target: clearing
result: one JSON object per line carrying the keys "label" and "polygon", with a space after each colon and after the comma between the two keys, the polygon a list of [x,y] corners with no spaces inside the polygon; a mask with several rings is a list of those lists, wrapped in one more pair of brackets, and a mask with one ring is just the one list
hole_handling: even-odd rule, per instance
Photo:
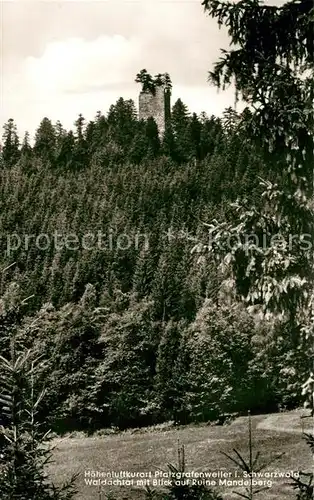
{"label": "clearing", "polygon": [[[178,443],[185,445],[186,471],[203,472],[213,471],[232,475],[231,479],[235,478],[236,466],[220,452],[233,454],[232,449],[236,448],[244,457],[248,459],[248,417],[239,417],[230,424],[221,426],[199,425],[180,427],[158,426],[147,429],[131,430],[117,434],[100,435],[91,437],[68,437],[54,440],[55,449],[54,454],[55,463],[50,466],[50,476],[57,484],[68,479],[74,473],[80,473],[77,481],[79,492],[76,500],[105,500],[105,494],[112,492],[115,499],[144,499],[140,478],[133,479],[133,486],[102,486],[103,495],[98,485],[87,484],[96,474],[103,473],[125,471],[151,474],[150,485],[155,477],[155,472],[161,470],[168,471],[167,463],[177,464],[177,453]],[[304,410],[297,410],[292,412],[267,415],[252,416],[252,420],[254,452],[260,451],[262,463],[273,458],[279,453],[284,453],[283,457],[269,465],[263,470],[264,476],[260,480],[272,482],[268,490],[257,496],[264,500],[295,499],[295,494],[290,485],[289,472],[303,470],[311,471],[313,466],[310,450],[302,438],[302,432],[312,432],[313,423],[310,417],[300,419],[309,413]],[[242,490],[233,486],[222,485],[218,488],[224,495],[225,500],[232,500],[239,497],[232,492]],[[237,480],[243,477],[239,470]],[[283,473],[287,477],[274,477]],[[219,487],[219,479],[213,479]]]}

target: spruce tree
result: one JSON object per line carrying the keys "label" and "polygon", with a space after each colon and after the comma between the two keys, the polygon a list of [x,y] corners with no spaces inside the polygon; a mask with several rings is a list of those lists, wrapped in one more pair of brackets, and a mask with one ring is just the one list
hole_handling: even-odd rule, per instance
{"label": "spruce tree", "polygon": [[[203,5],[210,16],[216,19],[220,26],[227,26],[231,44],[230,50],[223,52],[210,75],[210,80],[219,87],[224,88],[234,82],[238,96],[242,98],[250,108],[239,123],[245,137],[262,151],[264,160],[277,176],[275,181],[266,178],[261,180],[263,206],[255,206],[241,199],[234,206],[238,224],[225,225],[213,224],[211,231],[219,245],[223,260],[222,264],[229,278],[233,279],[240,297],[244,298],[247,304],[264,313],[278,316],[289,325],[288,330],[295,343],[304,353],[304,371],[310,370],[314,331],[313,314],[313,266],[310,239],[313,232],[313,122],[313,3],[309,0],[292,0],[279,7],[260,3],[256,0],[250,0],[233,3],[216,0],[204,0]],[[222,243],[231,235],[239,237],[240,245],[232,251]],[[249,245],[242,233],[254,233],[260,240]],[[266,234],[268,238],[267,249],[261,243],[262,232]],[[269,243],[272,236],[277,237],[277,243]]]}
{"label": "spruce tree", "polygon": [[[72,477],[70,481],[59,487],[49,482],[46,465],[52,461],[52,449],[47,444],[50,438],[49,433],[43,427],[38,418],[38,408],[46,392],[38,387],[38,375],[41,370],[43,359],[37,357],[34,351],[26,348],[22,339],[17,336],[21,314],[20,306],[14,297],[14,307],[2,311],[0,317],[0,329],[8,334],[9,350],[5,357],[0,355],[0,449],[0,483],[1,499],[6,500],[29,500],[33,499],[44,500],[52,499],[59,500],[70,500],[76,493],[75,484],[76,476]],[[8,301],[4,296],[3,303]]]}
{"label": "spruce tree", "polygon": [[54,166],[55,155],[56,149],[56,134],[54,126],[52,124],[51,120],[46,117],[44,117],[35,133],[35,138],[34,151],[37,157],[43,161],[45,165],[50,166]]}
{"label": "spruce tree", "polygon": [[19,139],[16,125],[13,119],[9,119],[7,123],[3,125],[4,130],[3,137],[2,158],[5,166],[10,167],[14,166],[17,162],[20,156],[19,143]]}

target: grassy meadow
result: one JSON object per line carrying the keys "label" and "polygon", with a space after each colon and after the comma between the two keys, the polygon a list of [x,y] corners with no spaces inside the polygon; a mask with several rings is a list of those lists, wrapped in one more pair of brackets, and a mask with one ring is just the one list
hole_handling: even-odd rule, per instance
{"label": "grassy meadow", "polygon": [[[178,460],[177,455],[178,443],[185,445],[186,471],[219,471],[230,472],[234,478],[236,467],[222,452],[230,454],[235,447],[244,457],[248,459],[248,417],[239,417],[230,424],[221,426],[195,425],[176,428],[169,426],[157,426],[153,428],[126,431],[122,433],[84,437],[79,435],[55,440],[54,462],[50,467],[51,478],[57,482],[66,480],[72,473],[80,473],[77,482],[79,491],[78,500],[105,499],[110,492],[116,500],[145,498],[142,487],[121,487],[106,486],[100,491],[99,487],[86,484],[84,476],[86,470],[105,472],[109,471],[152,472],[162,469],[166,471],[168,463],[176,465]],[[272,459],[279,453],[284,453],[283,457],[266,467],[265,472],[285,472],[312,469],[312,459],[310,451],[302,437],[302,432],[311,431],[312,421],[309,417],[301,419],[300,416],[309,414],[302,410],[277,414],[253,416],[252,421],[254,453],[261,451],[261,463]],[[295,495],[288,478],[273,478],[271,488],[257,495],[257,499],[270,500],[294,499]],[[234,492],[243,490],[227,486],[219,488],[226,500],[232,500],[239,497]],[[238,479],[243,474],[239,471]]]}

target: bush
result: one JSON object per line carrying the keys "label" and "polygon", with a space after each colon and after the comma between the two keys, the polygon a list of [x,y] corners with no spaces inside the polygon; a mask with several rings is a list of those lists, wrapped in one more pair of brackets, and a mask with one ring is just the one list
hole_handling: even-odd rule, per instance
{"label": "bush", "polygon": [[52,449],[48,446],[49,434],[42,430],[42,426],[37,421],[38,406],[44,395],[43,391],[37,396],[35,392],[35,379],[38,373],[39,360],[34,359],[32,351],[16,353],[13,345],[11,359],[6,359],[0,355],[1,390],[0,397],[0,404],[6,417],[5,426],[1,426],[0,431],[2,442],[0,460],[0,488],[2,500],[28,500],[32,499],[41,500],[71,500],[77,492],[75,486],[76,475],[72,478],[60,488],[49,482],[45,469],[47,464],[51,461]]}
{"label": "bush", "polygon": [[253,358],[252,338],[255,332],[255,326],[253,320],[241,305],[227,306],[216,306],[207,300],[199,312],[195,321],[190,327],[188,345],[191,361],[189,375],[190,384],[189,391],[189,400],[192,420],[204,421],[217,419],[221,414],[248,410],[251,405],[250,382],[248,378],[248,372],[249,364]]}

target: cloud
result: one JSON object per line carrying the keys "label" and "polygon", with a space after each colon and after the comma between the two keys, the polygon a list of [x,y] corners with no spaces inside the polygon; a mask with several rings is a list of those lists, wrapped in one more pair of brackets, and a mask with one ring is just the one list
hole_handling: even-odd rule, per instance
{"label": "cloud", "polygon": [[88,42],[81,38],[71,38],[48,43],[42,55],[38,57],[29,56],[15,67],[6,66],[1,95],[2,99],[1,113],[4,121],[11,117],[15,118],[22,135],[26,129],[33,134],[41,119],[46,115],[54,121],[60,119],[67,128],[72,127],[75,119],[81,111],[88,119],[92,119],[98,109],[106,111],[116,100],[120,95],[128,99],[133,85],[133,94],[137,87],[133,82],[136,73],[133,68],[138,68],[141,51],[140,43],[133,39],[129,40],[120,35],[108,36],[104,35]]}
{"label": "cloud", "polygon": [[[209,115],[221,115],[224,109],[230,106],[234,107],[235,103],[235,98],[234,89],[232,88],[225,91],[219,91],[212,86],[204,84],[204,85],[193,86],[193,87],[181,85],[174,87],[172,95],[172,104],[179,98],[188,106],[190,112],[195,112],[198,114],[205,111]],[[243,104],[238,103],[238,110],[243,109]]]}
{"label": "cloud", "polygon": [[219,48],[227,45],[227,33],[218,30],[217,23],[204,14],[199,0],[189,2],[156,0],[110,0],[98,2],[86,1],[71,1],[53,2],[43,1],[31,2],[25,1],[4,3],[4,18],[7,29],[3,29],[3,72],[0,109],[2,123],[13,116],[21,133],[28,129],[32,135],[42,119],[46,115],[54,121],[60,120],[66,128],[71,127],[80,112],[88,119],[92,119],[98,109],[104,112],[120,97],[137,101],[139,86],[133,82],[136,74],[143,67],[153,74],[168,71],[173,79],[173,103],[178,96],[184,100],[192,112],[221,113],[224,107],[233,104],[233,93],[219,93],[207,83],[207,74],[213,63],[219,56]]}
{"label": "cloud", "polygon": [[111,85],[118,85],[125,81],[125,75],[130,73],[133,61],[140,58],[140,45],[134,40],[128,40],[121,35],[109,36],[104,35],[92,41],[86,41],[80,38],[72,38],[62,41],[57,41],[49,44],[41,57],[30,57],[26,59],[27,74],[29,81],[38,91],[58,93],[71,92],[78,92],[83,89]]}

